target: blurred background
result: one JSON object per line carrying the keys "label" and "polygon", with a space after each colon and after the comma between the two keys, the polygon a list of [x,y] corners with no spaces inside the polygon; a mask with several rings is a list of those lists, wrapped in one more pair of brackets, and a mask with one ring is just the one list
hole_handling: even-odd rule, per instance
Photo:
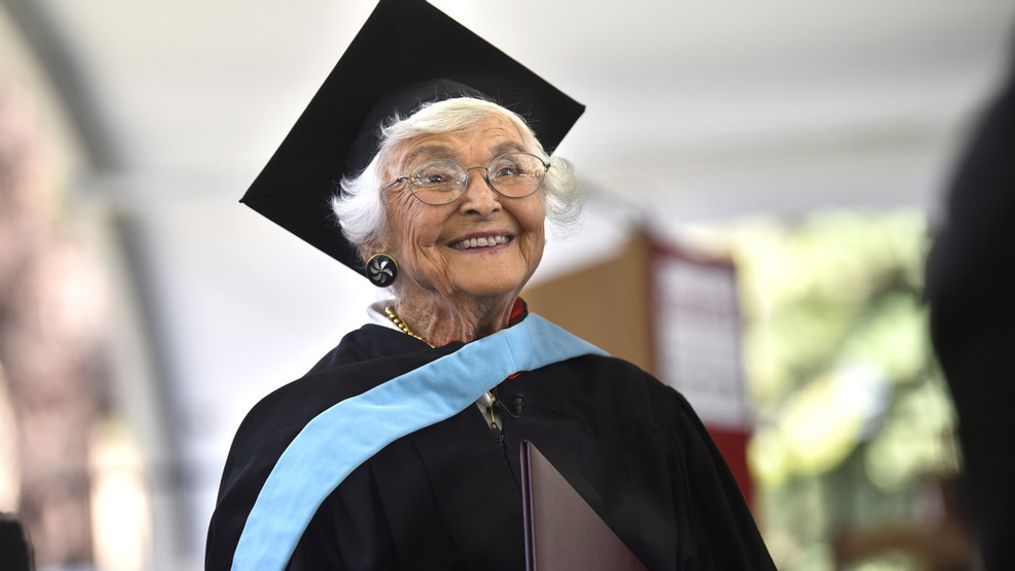
{"label": "blurred background", "polygon": [[[557,152],[573,161],[589,197],[581,226],[556,233],[527,294],[532,308],[645,367],[687,394],[724,452],[750,501],[774,559],[781,569],[975,569],[976,554],[960,489],[962,473],[952,405],[930,350],[921,293],[924,260],[948,177],[973,120],[1000,79],[1015,27],[1015,0],[893,0],[827,3],[787,0],[731,5],[680,0],[580,3],[555,0],[434,0],[434,4],[589,107]],[[366,281],[237,203],[375,5],[371,0],[169,2],[2,0],[0,4],[0,512],[14,513],[28,527],[39,569],[201,569],[204,539],[229,442],[245,412],[272,388],[300,376],[346,332],[362,324],[376,293]]]}

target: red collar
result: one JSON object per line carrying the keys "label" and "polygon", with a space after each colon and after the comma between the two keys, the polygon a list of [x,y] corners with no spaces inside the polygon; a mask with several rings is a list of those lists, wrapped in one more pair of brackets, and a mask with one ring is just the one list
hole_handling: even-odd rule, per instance
{"label": "red collar", "polygon": [[522,298],[518,297],[515,301],[508,318],[507,326],[512,326],[524,319],[528,312],[527,305]]}
{"label": "red collar", "polygon": [[[528,313],[527,304],[522,298],[518,297],[515,301],[507,320],[507,326],[509,327],[516,324],[526,317]],[[452,343],[460,342],[460,340],[452,339],[445,342],[444,346]]]}

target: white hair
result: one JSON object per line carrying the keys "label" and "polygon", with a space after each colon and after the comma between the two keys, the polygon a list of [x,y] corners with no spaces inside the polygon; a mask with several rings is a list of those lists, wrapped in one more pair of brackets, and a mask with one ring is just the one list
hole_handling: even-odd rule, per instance
{"label": "white hair", "polygon": [[492,102],[470,97],[460,97],[427,104],[404,120],[396,116],[390,124],[380,127],[380,149],[364,170],[356,176],[344,177],[340,183],[341,191],[332,198],[332,207],[346,238],[356,246],[379,241],[387,231],[385,212],[379,191],[388,181],[382,181],[384,163],[401,142],[420,136],[450,133],[471,128],[493,114],[503,117],[515,125],[521,135],[524,147],[530,152],[547,160],[551,165],[541,185],[547,218],[560,228],[568,228],[578,220],[582,205],[582,199],[570,161],[559,157],[548,157],[532,131],[520,116]]}

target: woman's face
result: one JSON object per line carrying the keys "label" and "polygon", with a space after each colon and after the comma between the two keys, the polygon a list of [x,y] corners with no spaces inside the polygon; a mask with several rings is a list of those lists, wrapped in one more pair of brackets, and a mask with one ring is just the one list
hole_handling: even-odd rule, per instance
{"label": "woman's face", "polygon": [[[490,188],[483,178],[481,169],[470,170],[469,185],[464,194],[452,203],[438,206],[426,204],[415,198],[406,185],[397,185],[387,192],[384,198],[389,224],[387,251],[393,252],[402,273],[399,278],[451,298],[465,296],[480,298],[517,294],[538,266],[545,244],[543,192],[537,192],[524,198],[506,198]],[[505,118],[493,114],[469,130],[445,134],[424,136],[410,140],[400,146],[386,171],[388,181],[410,172],[422,162],[437,158],[452,158],[467,167],[486,165],[494,158],[506,152],[527,150],[515,125]],[[471,248],[474,237],[478,245]]]}

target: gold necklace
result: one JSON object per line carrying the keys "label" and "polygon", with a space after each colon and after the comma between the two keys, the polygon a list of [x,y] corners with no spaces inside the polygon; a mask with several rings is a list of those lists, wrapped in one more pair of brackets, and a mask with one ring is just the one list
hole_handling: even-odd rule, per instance
{"label": "gold necklace", "polygon": [[421,336],[412,331],[391,306],[386,306],[384,310],[386,315],[400,331],[414,338],[427,344],[432,348],[436,346]]}
{"label": "gold necklace", "polygon": [[[389,319],[401,332],[425,343],[432,348],[436,348],[433,344],[414,332],[397,313],[392,306],[386,306],[384,309],[386,315]],[[499,433],[500,429],[498,420],[494,411],[494,407],[497,401],[496,394],[491,391],[485,392],[486,401],[484,404],[488,418],[486,419],[488,423],[494,431]]]}

